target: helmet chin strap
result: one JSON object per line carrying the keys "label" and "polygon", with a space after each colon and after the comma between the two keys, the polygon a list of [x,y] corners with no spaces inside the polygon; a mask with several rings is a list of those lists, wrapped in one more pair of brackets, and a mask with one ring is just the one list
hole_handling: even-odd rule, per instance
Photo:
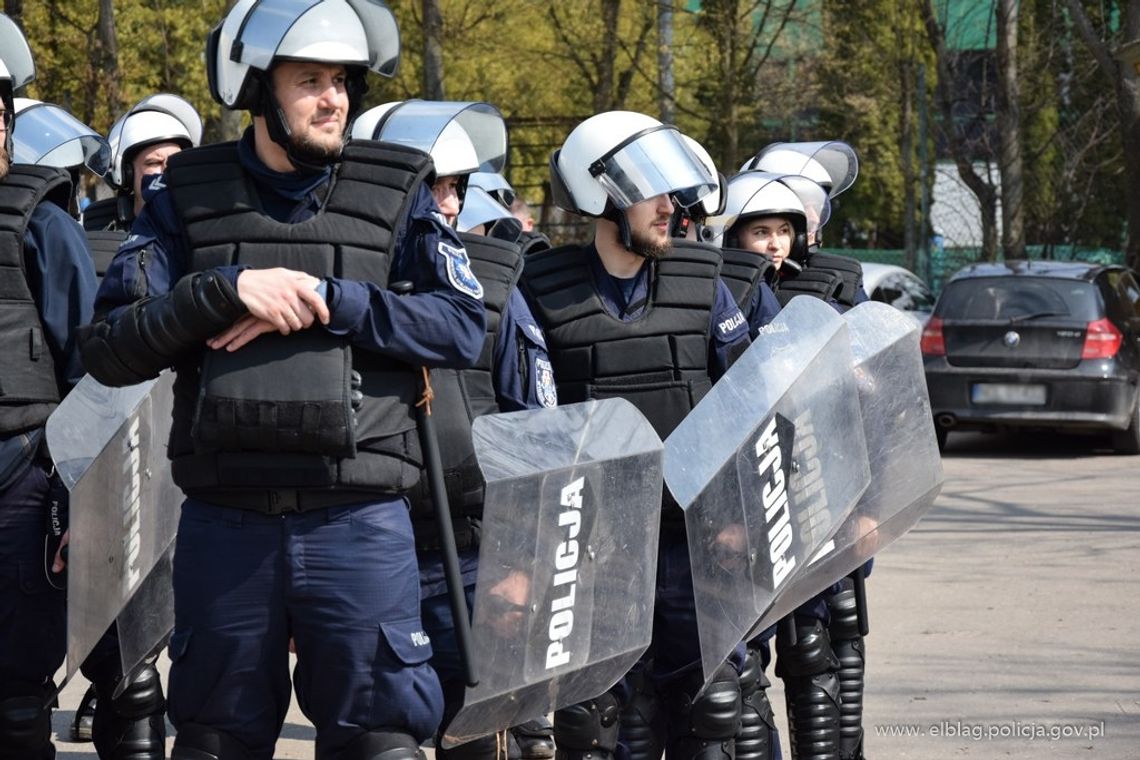
{"label": "helmet chin strap", "polygon": [[607,201],[606,206],[601,216],[613,222],[618,226],[619,234],[619,239],[624,249],[637,255],[645,256],[633,250],[631,229],[624,212],[616,208],[611,201]]}

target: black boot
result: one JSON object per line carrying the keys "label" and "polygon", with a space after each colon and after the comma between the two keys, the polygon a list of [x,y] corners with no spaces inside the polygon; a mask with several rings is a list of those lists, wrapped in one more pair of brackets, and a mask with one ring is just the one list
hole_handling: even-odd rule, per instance
{"label": "black boot", "polygon": [[523,723],[510,729],[517,743],[522,760],[547,760],[555,756],[555,746],[553,736],[553,725],[544,717]]}
{"label": "black boot", "polygon": [[75,712],[70,729],[70,741],[75,743],[88,742],[92,741],[92,733],[96,702],[96,690],[93,684],[88,688]]}

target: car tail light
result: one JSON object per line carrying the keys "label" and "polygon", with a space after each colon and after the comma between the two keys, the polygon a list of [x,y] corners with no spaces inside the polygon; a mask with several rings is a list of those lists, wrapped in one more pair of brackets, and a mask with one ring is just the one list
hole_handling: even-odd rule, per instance
{"label": "car tail light", "polygon": [[920,344],[921,351],[924,355],[933,356],[945,356],[946,352],[945,341],[942,329],[943,323],[942,319],[938,317],[932,317],[926,324],[922,332]]}
{"label": "car tail light", "polygon": [[1110,320],[1103,318],[1098,320],[1088,323],[1085,341],[1082,350],[1081,359],[1105,359],[1114,357],[1119,349],[1123,339],[1122,334]]}

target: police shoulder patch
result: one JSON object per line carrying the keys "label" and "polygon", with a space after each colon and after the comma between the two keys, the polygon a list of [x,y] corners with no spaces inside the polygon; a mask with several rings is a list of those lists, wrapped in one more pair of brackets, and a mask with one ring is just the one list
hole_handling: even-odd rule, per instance
{"label": "police shoulder patch", "polygon": [[536,358],[535,363],[535,373],[536,395],[543,407],[552,408],[557,406],[557,394],[552,366],[548,360]]}
{"label": "police shoulder patch", "polygon": [[483,287],[476,277],[470,266],[470,260],[465,248],[453,246],[441,240],[438,245],[438,251],[446,260],[446,269],[449,282],[456,289],[475,298],[481,299],[484,294]]}

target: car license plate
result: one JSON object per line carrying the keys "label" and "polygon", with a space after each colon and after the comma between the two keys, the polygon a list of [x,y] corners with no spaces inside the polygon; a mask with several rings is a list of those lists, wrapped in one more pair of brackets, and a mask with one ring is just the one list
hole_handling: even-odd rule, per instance
{"label": "car license plate", "polygon": [[1030,405],[1040,406],[1046,404],[1046,386],[1042,384],[1013,384],[991,383],[977,383],[972,386],[971,398],[974,403],[981,404]]}

